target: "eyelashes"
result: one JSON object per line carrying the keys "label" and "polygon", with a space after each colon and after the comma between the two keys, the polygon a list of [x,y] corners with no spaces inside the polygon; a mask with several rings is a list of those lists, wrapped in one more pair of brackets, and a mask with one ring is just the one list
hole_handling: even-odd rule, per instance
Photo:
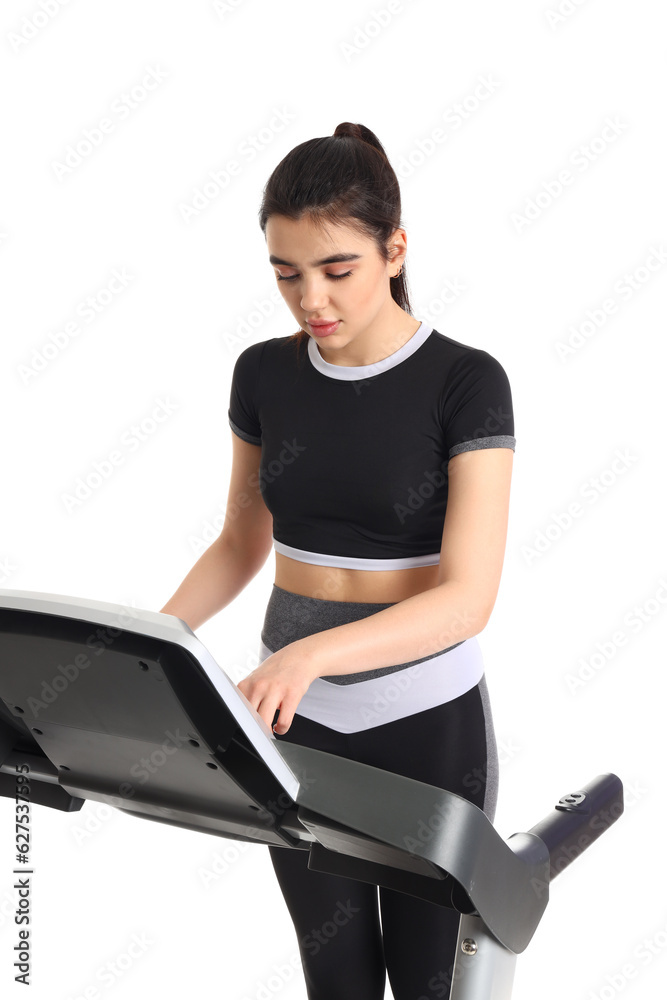
{"label": "eyelashes", "polygon": [[[352,274],[352,270],[343,274],[338,275],[330,274],[325,275],[329,278],[333,280],[340,280],[347,277]],[[288,281],[295,280],[297,275],[290,276],[284,277],[286,276],[276,275],[278,281]]]}

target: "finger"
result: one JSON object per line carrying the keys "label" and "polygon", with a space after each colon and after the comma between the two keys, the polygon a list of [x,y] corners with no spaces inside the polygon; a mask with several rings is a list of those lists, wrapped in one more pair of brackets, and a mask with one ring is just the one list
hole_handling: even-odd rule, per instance
{"label": "finger", "polygon": [[[283,710],[279,703],[265,699],[261,704],[257,710],[261,716],[267,723],[272,732],[277,732],[280,734],[282,731],[280,727],[284,718]],[[270,709],[273,705],[273,710]]]}
{"label": "finger", "polygon": [[269,729],[273,731],[273,725],[279,706],[275,699],[267,696],[259,699],[256,710]]}
{"label": "finger", "polygon": [[274,727],[274,731],[281,735],[288,731],[292,724],[296,708],[300,699],[286,697],[280,705],[280,713],[278,721]]}

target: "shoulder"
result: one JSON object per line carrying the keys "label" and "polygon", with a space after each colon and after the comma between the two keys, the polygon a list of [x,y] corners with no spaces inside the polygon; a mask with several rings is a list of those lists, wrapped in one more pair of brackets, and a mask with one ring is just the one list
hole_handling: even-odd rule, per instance
{"label": "shoulder", "polygon": [[238,354],[233,365],[233,376],[234,380],[252,381],[256,385],[263,371],[270,371],[272,375],[280,373],[281,364],[289,366],[293,361],[296,344],[291,336],[284,336],[255,341],[244,348]]}
{"label": "shoulder", "polygon": [[459,342],[434,329],[429,339],[433,360],[437,362],[439,370],[445,372],[447,384],[450,385],[471,379],[482,379],[488,382],[507,381],[507,373],[497,357],[484,349]]}
{"label": "shoulder", "polygon": [[505,370],[496,357],[484,349],[460,343],[435,332],[434,348],[439,354],[439,362],[432,358],[432,368],[438,367],[440,382],[439,398],[441,423],[444,436],[444,444],[448,458],[452,458],[460,452],[485,448],[515,448],[513,403],[510,384]]}
{"label": "shoulder", "polygon": [[245,367],[259,366],[265,356],[274,359],[290,356],[296,349],[296,342],[290,334],[286,336],[270,338],[254,342],[243,348],[237,356],[236,362]]}

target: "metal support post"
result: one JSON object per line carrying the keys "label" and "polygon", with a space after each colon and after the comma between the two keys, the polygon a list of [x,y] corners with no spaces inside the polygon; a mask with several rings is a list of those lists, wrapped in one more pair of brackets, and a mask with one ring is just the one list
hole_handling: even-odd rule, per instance
{"label": "metal support post", "polygon": [[452,974],[451,1000],[504,1000],[510,1000],[512,991],[517,955],[506,948],[491,934],[481,917],[465,914],[461,916],[455,962]]}

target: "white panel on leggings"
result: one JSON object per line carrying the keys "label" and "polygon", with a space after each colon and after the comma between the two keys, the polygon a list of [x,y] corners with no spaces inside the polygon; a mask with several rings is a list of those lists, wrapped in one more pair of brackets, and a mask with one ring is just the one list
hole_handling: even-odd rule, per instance
{"label": "white panel on leggings", "polygon": [[[360,732],[435,707],[460,696],[478,684],[484,673],[483,655],[477,637],[473,635],[452,649],[402,670],[350,684],[341,685],[318,678],[312,682],[295,710],[297,714],[342,733]],[[259,655],[260,663],[273,652],[260,640]]]}

